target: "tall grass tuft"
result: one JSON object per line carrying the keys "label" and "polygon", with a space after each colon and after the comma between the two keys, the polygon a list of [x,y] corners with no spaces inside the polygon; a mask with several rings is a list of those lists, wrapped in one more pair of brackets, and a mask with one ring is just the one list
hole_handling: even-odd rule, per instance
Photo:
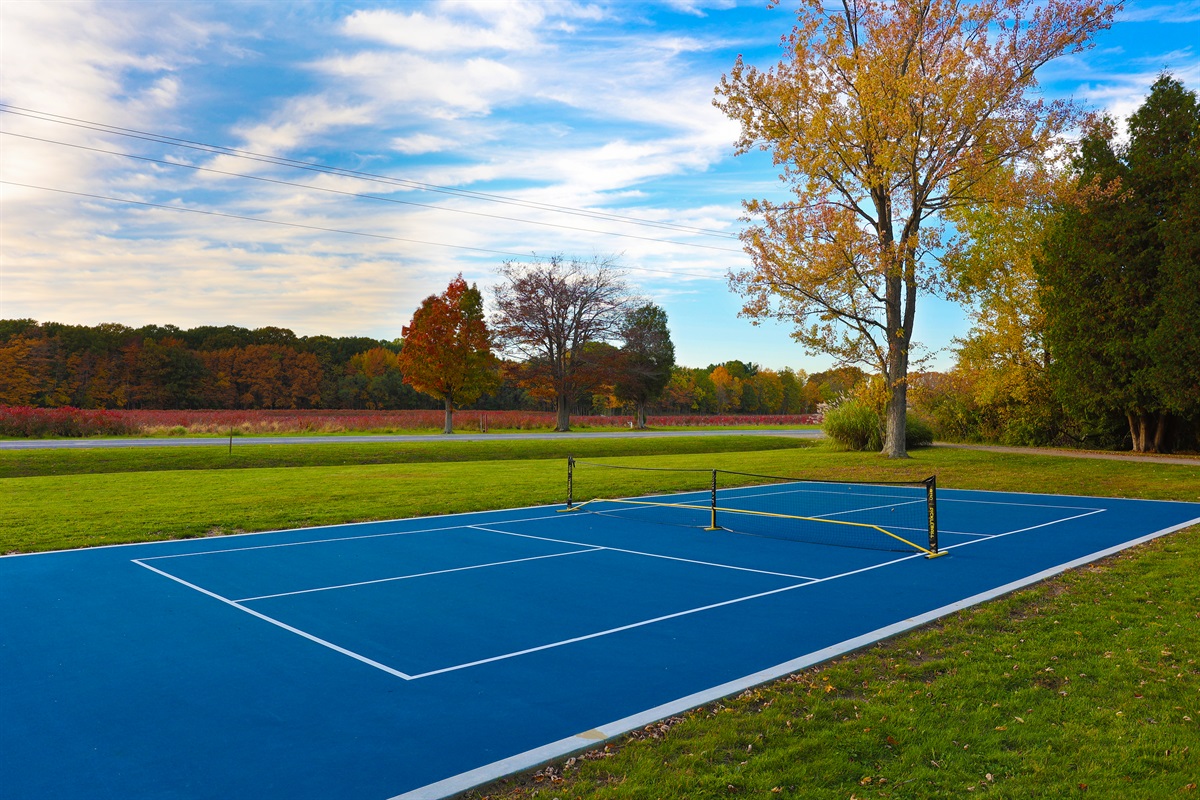
{"label": "tall grass tuft", "polygon": [[[828,437],[843,448],[856,451],[882,451],[884,432],[884,417],[862,400],[848,400],[826,412],[823,429]],[[933,430],[927,422],[909,413],[906,417],[906,449],[932,445],[934,437]]]}

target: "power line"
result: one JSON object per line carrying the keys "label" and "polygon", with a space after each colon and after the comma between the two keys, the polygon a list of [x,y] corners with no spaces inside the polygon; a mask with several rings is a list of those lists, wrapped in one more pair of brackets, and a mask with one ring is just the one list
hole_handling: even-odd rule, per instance
{"label": "power line", "polygon": [[684,225],[646,220],[628,216],[530,201],[498,195],[466,190],[301,161],[131,129],[0,103],[0,111],[39,120],[201,151],[211,154],[224,155],[281,166],[329,174],[360,178],[411,188],[497,203],[641,226],[658,228],[734,240],[737,235],[729,232]]}
{"label": "power line", "polygon": [[[490,254],[529,258],[531,254],[443,243],[358,231],[353,231],[221,212],[148,202],[15,182],[1,179],[0,184],[86,198],[210,216],[339,234],[457,249]],[[680,277],[692,277],[711,280],[710,275],[680,271],[641,267],[627,267],[634,271],[659,273]]]}
{"label": "power line", "polygon": [[428,204],[299,183],[260,176],[251,175],[175,162],[95,147],[0,130],[0,134],[51,144],[186,169],[335,194],[350,197],[450,212],[501,220],[581,232],[585,232],[681,246],[693,247],[739,254],[743,251],[702,244],[613,232],[503,216],[461,209],[457,209]]}

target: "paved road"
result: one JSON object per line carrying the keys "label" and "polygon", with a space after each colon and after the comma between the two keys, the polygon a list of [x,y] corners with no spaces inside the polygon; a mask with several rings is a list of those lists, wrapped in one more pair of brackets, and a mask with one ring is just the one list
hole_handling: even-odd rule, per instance
{"label": "paved road", "polygon": [[[555,440],[568,439],[623,438],[660,438],[694,436],[783,436],[803,438],[821,438],[824,434],[819,430],[807,429],[789,429],[785,430],[630,431],[497,433],[480,434],[462,433],[451,434],[309,436],[233,437],[233,445],[251,445],[427,442],[434,441],[488,441],[530,439]],[[107,438],[8,440],[0,441],[0,450],[75,449],[147,447],[192,447],[213,446],[228,447],[231,439],[227,438]]]}

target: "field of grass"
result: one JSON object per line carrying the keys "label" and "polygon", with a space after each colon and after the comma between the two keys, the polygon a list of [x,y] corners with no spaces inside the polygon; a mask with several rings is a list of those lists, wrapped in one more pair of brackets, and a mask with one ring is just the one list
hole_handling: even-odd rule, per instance
{"label": "field of grass", "polygon": [[[1071,797],[1200,798],[1200,531],[1194,527],[879,645],[646,729],[599,749],[468,795],[473,798],[704,798],[736,796],[816,798]],[[562,502],[565,492],[565,454],[634,465],[708,467],[804,477],[906,479],[935,474],[943,487],[1200,501],[1200,469],[1192,465],[1101,461],[931,448],[900,464],[792,439],[761,437],[700,439],[458,443],[384,446],[341,445],[234,449],[235,466],[225,451],[171,450],[0,452],[0,553]],[[704,476],[612,471],[600,482],[576,485],[577,498],[694,487]]]}

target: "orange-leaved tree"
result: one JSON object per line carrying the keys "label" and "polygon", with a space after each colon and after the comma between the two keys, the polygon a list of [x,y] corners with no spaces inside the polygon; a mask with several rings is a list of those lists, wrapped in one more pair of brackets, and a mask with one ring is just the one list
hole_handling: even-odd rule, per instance
{"label": "orange-leaved tree", "polygon": [[411,324],[402,328],[403,344],[397,360],[405,381],[419,391],[444,401],[445,412],[444,433],[452,433],[452,416],[455,405],[468,405],[499,384],[498,361],[491,351],[491,338],[484,317],[482,296],[475,285],[468,286],[460,273],[449,285],[444,293],[427,297],[414,314]]}
{"label": "orange-leaved tree", "polygon": [[742,126],[737,151],[770,150],[794,198],[784,204],[755,200],[744,203],[751,224],[741,237],[754,265],[730,276],[731,285],[747,298],[743,313],[754,318],[779,318],[796,323],[795,338],[809,350],[831,353],[844,363],[869,365],[883,374],[889,390],[884,451],[890,457],[905,457],[906,386],[918,294],[937,291],[943,274],[939,265],[959,244],[944,215],[955,208],[990,203],[991,175],[1000,170],[1020,170],[1051,158],[1080,113],[1069,101],[1046,102],[1037,96],[1036,71],[1052,59],[1085,48],[1094,34],[1108,26],[1118,4],[1102,0],[843,0],[836,7],[825,0],[804,0],[781,62],[764,73],[740,59],[719,84],[715,104]]}

